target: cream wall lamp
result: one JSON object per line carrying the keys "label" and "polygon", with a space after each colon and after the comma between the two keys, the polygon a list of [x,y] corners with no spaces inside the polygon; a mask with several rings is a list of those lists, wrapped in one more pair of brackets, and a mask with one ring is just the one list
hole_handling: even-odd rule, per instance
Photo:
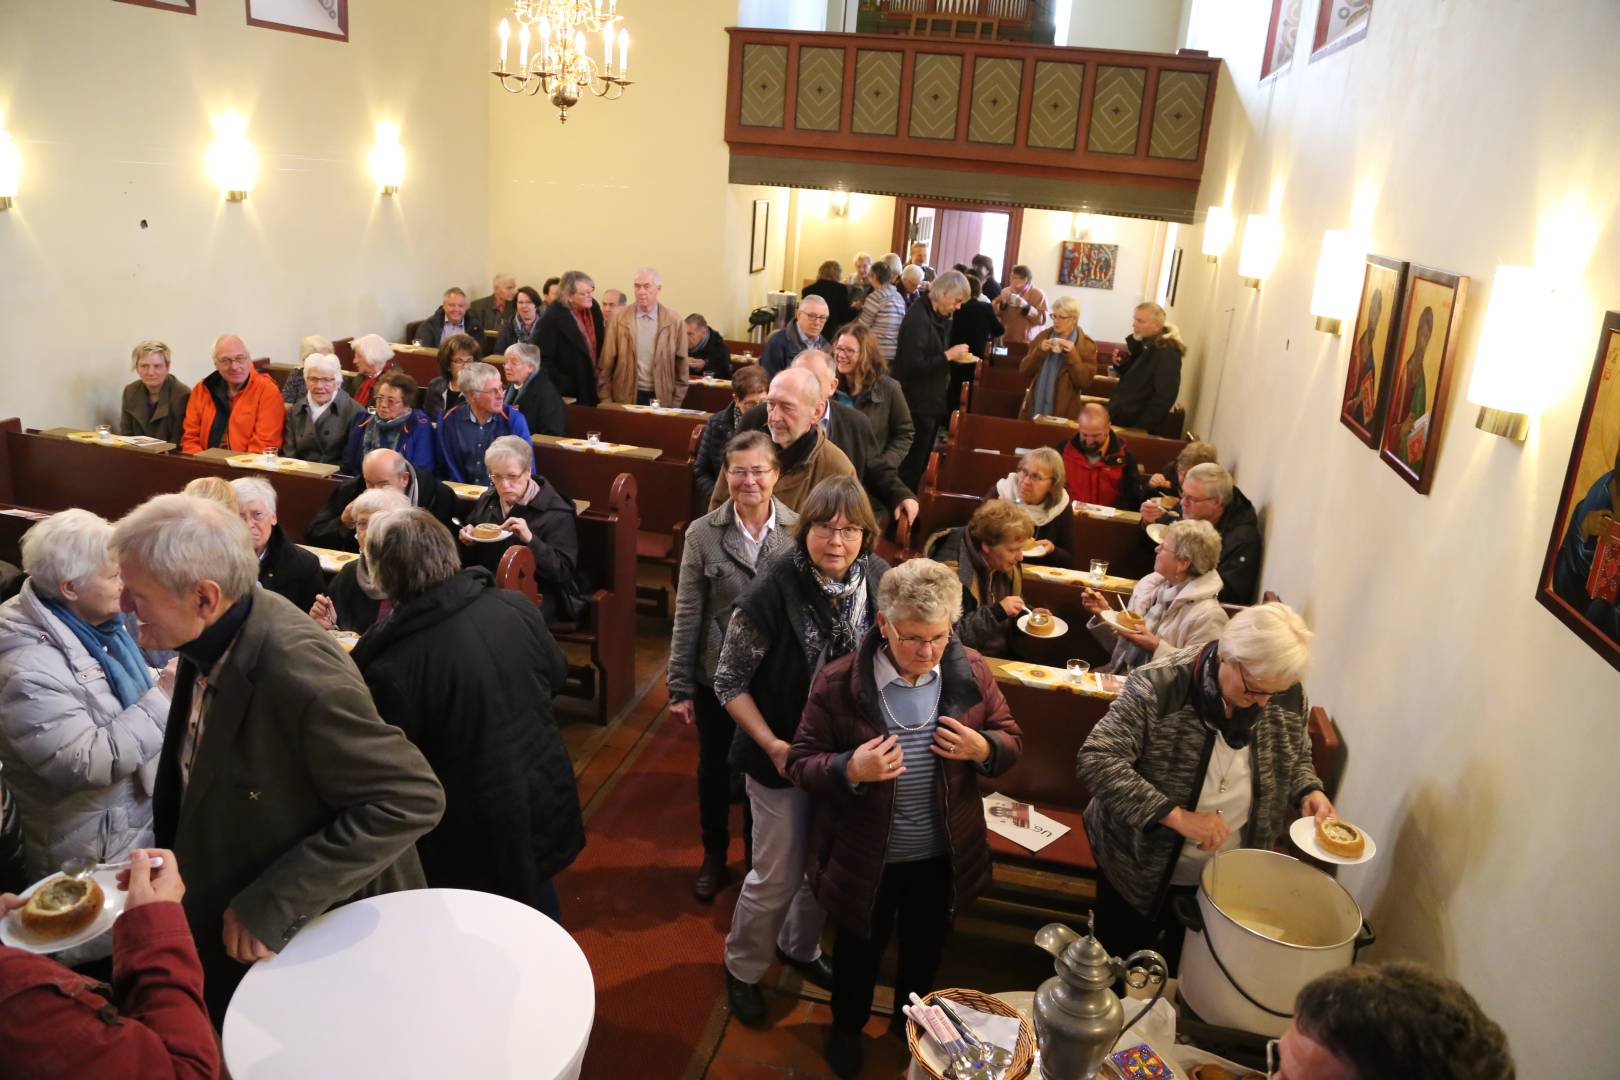
{"label": "cream wall lamp", "polygon": [[1216,263],[1225,253],[1233,237],[1235,230],[1235,222],[1231,212],[1226,206],[1210,206],[1207,211],[1202,240],[1202,251],[1208,263]]}
{"label": "cream wall lamp", "polygon": [[12,137],[8,131],[0,129],[0,211],[12,208],[18,189],[21,172],[21,159]]}
{"label": "cream wall lamp", "polygon": [[226,201],[243,202],[254,185],[258,168],[257,154],[246,136],[246,121],[232,114],[225,114],[213,121],[215,140],[210,146],[207,157],[207,169],[210,179],[224,194]]}
{"label": "cream wall lamp", "polygon": [[1361,285],[1364,256],[1351,234],[1343,230],[1328,230],[1324,232],[1309,311],[1315,318],[1315,329],[1336,336],[1341,332],[1342,320],[1351,309]]}
{"label": "cream wall lamp", "polygon": [[396,195],[400,190],[405,172],[405,158],[403,149],[398,140],[399,132],[397,125],[385,122],[376,126],[377,141],[371,148],[368,155],[368,165],[371,176],[381,195]]}
{"label": "cream wall lamp", "polygon": [[1481,406],[1475,425],[1480,430],[1519,442],[1526,437],[1531,412],[1539,412],[1540,403],[1534,399],[1533,380],[1524,377],[1524,358],[1534,355],[1544,339],[1551,316],[1552,286],[1548,276],[1533,267],[1502,265],[1496,268],[1466,400]]}
{"label": "cream wall lamp", "polygon": [[836,218],[844,218],[848,216],[850,204],[850,193],[841,187],[833,190],[829,197],[829,215]]}
{"label": "cream wall lamp", "polygon": [[1281,251],[1282,241],[1282,231],[1279,222],[1272,216],[1261,214],[1250,214],[1246,221],[1239,259],[1238,273],[1244,285],[1258,290],[1263,280],[1273,269]]}

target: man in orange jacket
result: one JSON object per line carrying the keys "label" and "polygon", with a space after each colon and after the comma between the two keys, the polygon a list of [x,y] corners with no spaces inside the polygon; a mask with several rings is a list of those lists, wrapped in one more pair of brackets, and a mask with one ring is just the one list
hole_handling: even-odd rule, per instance
{"label": "man in orange jacket", "polygon": [[193,386],[187,406],[180,450],[192,454],[216,447],[239,452],[260,452],[268,446],[280,447],[285,417],[285,406],[277,386],[269,376],[255,371],[251,354],[240,337],[226,333],[217,339],[212,349],[215,372]]}

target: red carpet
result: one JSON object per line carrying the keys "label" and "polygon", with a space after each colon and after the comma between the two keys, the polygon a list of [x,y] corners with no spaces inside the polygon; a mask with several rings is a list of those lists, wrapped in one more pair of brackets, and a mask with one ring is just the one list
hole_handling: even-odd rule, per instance
{"label": "red carpet", "polygon": [[[710,905],[699,904],[689,888],[701,858],[695,788],[696,732],[665,715],[587,820],[587,847],[573,866],[557,878],[565,923],[587,957],[597,985],[596,1019],[582,1070],[586,1080],[622,1080],[627,1077],[678,1078],[685,1072],[706,1024],[723,998],[722,947],[736,895],[735,884]],[[732,871],[741,870],[740,814],[733,812]],[[656,707],[650,699],[641,708]]]}

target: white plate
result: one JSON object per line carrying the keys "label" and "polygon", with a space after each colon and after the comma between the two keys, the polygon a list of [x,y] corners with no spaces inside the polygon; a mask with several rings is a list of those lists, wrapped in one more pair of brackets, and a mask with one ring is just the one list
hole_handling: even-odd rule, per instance
{"label": "white plate", "polygon": [[469,534],[473,542],[492,543],[503,541],[513,535],[511,531],[503,529],[498,536],[486,539],[480,537],[475,534]]}
{"label": "white plate", "polygon": [[1155,544],[1159,544],[1163,542],[1168,526],[1162,523],[1155,523],[1147,526],[1145,531],[1150,540]]}
{"label": "white plate", "polygon": [[[1065,635],[1068,629],[1067,623],[1060,617],[1053,615],[1052,619],[1054,626],[1053,632],[1048,635],[1029,635],[1039,640],[1043,640],[1057,638]],[[1017,624],[1019,629],[1028,634],[1027,624],[1032,612],[1026,611],[1018,620]]]}
{"label": "white plate", "polygon": [[1363,830],[1362,834],[1365,842],[1364,850],[1361,856],[1356,858],[1348,858],[1329,852],[1318,845],[1315,836],[1315,817],[1302,817],[1294,821],[1289,829],[1290,838],[1299,849],[1309,855],[1322,861],[1342,865],[1356,865],[1374,858],[1377,849],[1372,837]]}
{"label": "white plate", "polygon": [[352,651],[360,639],[360,634],[352,631],[332,630],[328,632],[337,644],[347,652]]}
{"label": "white plate", "polygon": [[[1126,629],[1119,622],[1120,611],[1110,608],[1099,613],[1099,616],[1113,628],[1122,631]],[[1145,629],[1145,624],[1140,629]],[[1133,633],[1138,631],[1132,630]]]}
{"label": "white plate", "polygon": [[[64,938],[46,941],[36,938],[22,926],[19,909],[0,921],[0,943],[37,954],[46,955],[59,952],[90,941],[109,929],[123,910],[127,894],[119,890],[116,883],[117,871],[96,871],[92,876],[103,890],[104,900],[102,912],[84,930]],[[30,886],[19,895],[25,899],[45,883],[62,875],[52,874]]]}

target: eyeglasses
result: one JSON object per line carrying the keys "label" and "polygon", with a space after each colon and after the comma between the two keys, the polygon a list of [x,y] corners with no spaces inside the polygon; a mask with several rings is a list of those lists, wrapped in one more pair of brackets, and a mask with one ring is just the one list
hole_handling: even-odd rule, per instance
{"label": "eyeglasses", "polygon": [[305,381],[307,385],[330,385],[338,382],[337,378],[333,377],[315,376],[306,376]]}
{"label": "eyeglasses", "polygon": [[1280,1068],[1281,1063],[1279,1050],[1280,1040],[1272,1039],[1266,1042],[1265,1047],[1266,1074],[1268,1078],[1276,1076]]}
{"label": "eyeglasses", "polygon": [[1233,662],[1233,666],[1238,672],[1243,689],[1246,694],[1257,699],[1269,699],[1281,691],[1263,690],[1254,688],[1249,682],[1245,668],[1240,664]]}
{"label": "eyeglasses", "polygon": [[819,539],[826,540],[836,537],[840,542],[853,544],[861,542],[864,536],[864,529],[857,526],[838,527],[825,523],[816,523],[811,526],[810,532]]}
{"label": "eyeglasses", "polygon": [[1019,469],[1016,474],[1019,478],[1028,480],[1050,482],[1052,478],[1038,471],[1026,469]]}
{"label": "eyeglasses", "polygon": [[828,314],[822,313],[817,313],[809,311],[805,311],[801,313],[801,317],[811,321],[824,322],[829,318]]}
{"label": "eyeglasses", "polygon": [[728,468],[725,473],[731,481],[740,482],[751,479],[757,482],[761,482],[776,470],[772,467],[765,467],[761,468]]}
{"label": "eyeglasses", "polygon": [[834,357],[845,358],[853,358],[858,356],[860,350],[857,348],[838,347],[834,349]]}
{"label": "eyeglasses", "polygon": [[903,646],[914,651],[942,651],[949,643],[952,634],[948,632],[939,636],[928,638],[896,634],[893,640],[896,644]]}

